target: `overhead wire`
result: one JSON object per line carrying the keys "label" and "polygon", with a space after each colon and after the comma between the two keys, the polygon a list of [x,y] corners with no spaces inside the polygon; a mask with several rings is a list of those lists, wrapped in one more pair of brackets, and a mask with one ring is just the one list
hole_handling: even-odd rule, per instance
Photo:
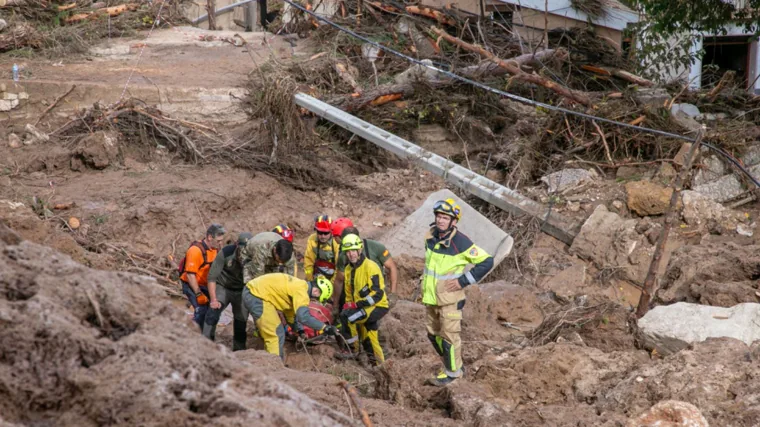
{"label": "overhead wire", "polygon": [[[676,139],[694,143],[695,138],[666,131],[634,125],[556,106],[537,101],[497,89],[480,82],[473,80],[450,71],[441,69],[376,42],[311,11],[291,0],[283,0],[284,2],[340,31],[371,45],[379,49],[397,56],[417,65],[424,67],[451,78],[487,91],[521,103],[586,119],[664,137]],[[702,145],[724,157],[751,180],[759,188],[760,182],[735,158],[723,149],[703,141]]]}

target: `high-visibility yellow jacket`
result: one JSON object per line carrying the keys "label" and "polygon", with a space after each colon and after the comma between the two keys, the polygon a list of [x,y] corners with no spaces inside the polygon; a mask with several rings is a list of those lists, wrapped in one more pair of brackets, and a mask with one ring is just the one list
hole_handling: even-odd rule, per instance
{"label": "high-visibility yellow jacket", "polygon": [[388,304],[382,271],[375,262],[368,259],[362,254],[356,265],[348,264],[345,270],[344,288],[347,302],[352,302],[356,303],[358,308],[375,307],[379,307],[388,308]]}
{"label": "high-visibility yellow jacket", "polygon": [[340,246],[332,237],[325,243],[320,243],[317,234],[315,233],[308,237],[305,253],[304,251],[304,271],[306,280],[312,280],[314,276],[320,274],[332,281],[335,277],[336,269],[340,252]]}
{"label": "high-visibility yellow jacket", "polygon": [[324,330],[325,324],[314,318],[310,313],[309,309],[310,297],[309,293],[310,289],[308,282],[283,273],[270,273],[258,277],[248,282],[246,286],[252,295],[272,305],[277,311],[281,311],[290,325],[296,320],[300,323],[318,331]]}
{"label": "high-visibility yellow jacket", "polygon": [[[442,306],[457,303],[465,298],[464,289],[453,292],[446,291],[443,285],[447,280],[456,279],[462,288],[477,282],[485,276],[493,266],[493,258],[484,250],[476,245],[465,235],[455,228],[443,238],[440,237],[437,228],[433,227],[426,236],[426,257],[422,286],[422,303],[428,305]],[[465,271],[469,264],[475,265],[469,271]]]}

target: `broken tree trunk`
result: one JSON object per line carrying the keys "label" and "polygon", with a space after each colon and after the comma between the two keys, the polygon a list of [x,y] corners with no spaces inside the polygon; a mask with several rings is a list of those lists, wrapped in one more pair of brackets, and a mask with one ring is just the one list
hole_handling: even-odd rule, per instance
{"label": "broken tree trunk", "polygon": [[487,58],[506,70],[515,79],[541,86],[553,91],[563,97],[572,101],[588,107],[593,106],[590,97],[586,94],[563,86],[542,76],[535,74],[530,74],[523,71],[515,64],[509,62],[497,57],[492,53],[477,45],[470,44],[456,37],[450,35],[443,30],[436,27],[429,28],[441,38],[466,50],[477,53]]}
{"label": "broken tree trunk", "polygon": [[665,249],[669,233],[678,212],[677,206],[680,195],[687,177],[691,171],[692,164],[695,154],[699,152],[699,147],[705,132],[704,124],[703,127],[698,133],[695,141],[692,145],[686,156],[683,167],[671,185],[673,190],[663,226],[657,241],[654,254],[646,277],[638,304],[636,314],[638,318],[642,317],[648,312],[650,303],[653,296],[657,289],[657,277],[661,260]]}
{"label": "broken tree trunk", "polygon": [[599,66],[586,64],[581,66],[581,69],[595,73],[604,76],[614,76],[635,84],[646,87],[654,86],[654,82],[651,81],[644,78],[623,70],[609,67]]}
{"label": "broken tree trunk", "polygon": [[736,72],[732,70],[727,70],[723,75],[716,86],[707,94],[707,97],[710,102],[714,102],[717,97],[723,90],[727,86],[732,82],[733,82]]}
{"label": "broken tree trunk", "polygon": [[207,10],[208,22],[209,30],[216,30],[216,24],[215,20],[216,14],[216,4],[215,0],[207,0],[207,7],[206,5]]}
{"label": "broken tree trunk", "polygon": [[[534,64],[539,65],[546,61],[553,59],[565,59],[568,53],[562,49],[547,49],[534,53],[524,54],[513,58],[507,59],[505,61],[514,63],[516,67],[520,68]],[[480,64],[466,67],[457,70],[457,74],[461,75],[468,78],[476,78],[484,76],[501,76],[509,72],[495,63],[490,61],[485,61]]]}
{"label": "broken tree trunk", "polygon": [[[399,95],[393,99],[399,99],[403,97],[412,95],[414,92],[414,86],[411,84],[390,84],[377,87],[376,89],[364,92],[358,96],[349,95],[335,98],[328,101],[328,103],[345,111],[353,111],[372,104],[376,100],[393,95]],[[373,105],[382,105],[376,103]]]}
{"label": "broken tree trunk", "polygon": [[[357,96],[357,94],[329,99],[328,103],[346,111],[354,111],[369,105],[382,105],[372,101],[391,95],[401,95],[393,100],[413,95],[416,87],[411,83],[402,83],[400,84],[388,84],[379,86],[373,90],[365,91]],[[457,73],[468,78],[477,78],[487,75],[497,76],[508,73],[505,69],[490,61],[481,64],[460,69]],[[564,57],[566,52],[560,49],[556,50],[550,49],[532,54],[525,54],[508,60],[518,68],[536,62],[546,61],[554,57]],[[434,87],[442,87],[456,83],[453,79],[446,77],[436,80],[421,72],[418,75],[421,80]],[[420,66],[413,65],[408,71]]]}

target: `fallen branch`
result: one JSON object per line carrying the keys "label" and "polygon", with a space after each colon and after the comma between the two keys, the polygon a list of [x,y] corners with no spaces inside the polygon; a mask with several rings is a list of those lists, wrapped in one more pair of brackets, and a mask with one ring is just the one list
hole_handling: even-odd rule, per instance
{"label": "fallen branch", "polygon": [[707,97],[710,102],[714,102],[717,97],[725,87],[733,81],[736,73],[732,70],[730,70],[725,72],[721,78],[716,86],[712,89],[710,91],[707,95]]}
{"label": "fallen branch", "polygon": [[348,394],[352,402],[361,416],[361,419],[365,427],[372,427],[373,425],[366,410],[363,406],[359,397],[358,392],[352,385],[345,381],[339,382]]}
{"label": "fallen branch", "polygon": [[47,107],[35,122],[34,125],[35,126],[54,108],[60,101],[71,93],[76,87],[76,85],[72,85],[70,89],[68,91],[61,95],[57,97],[51,105]]}
{"label": "fallen branch", "polygon": [[[328,103],[346,111],[353,111],[371,105],[379,105],[413,95],[415,91],[414,85],[410,83],[388,84],[379,86],[372,90],[334,98],[329,100]],[[490,61],[478,65],[466,67],[458,71],[460,75],[470,78],[477,78],[487,74],[497,76],[508,73],[505,69]],[[548,60],[554,57],[564,57],[567,53],[562,50],[554,50],[550,49],[516,57],[509,60],[514,63],[517,68],[530,64]],[[419,77],[434,87],[441,87],[450,85],[456,82],[452,79],[432,80],[423,73],[419,73]],[[419,66],[415,65],[410,70]],[[382,98],[392,96],[393,98]]]}
{"label": "fallen branch", "polygon": [[607,77],[614,76],[635,84],[646,87],[650,87],[654,85],[654,82],[626,71],[619,69],[608,67],[587,64],[581,66],[581,69],[600,75]]}
{"label": "fallen branch", "polygon": [[443,30],[436,27],[430,27],[431,31],[443,39],[464,49],[478,54],[487,58],[504,69],[516,79],[541,86],[553,91],[563,97],[585,106],[592,106],[591,100],[588,95],[563,86],[542,76],[535,74],[530,74],[523,71],[515,64],[509,62],[497,57],[492,53],[477,45],[470,44],[456,37],[450,35]]}
{"label": "fallen branch", "polygon": [[651,299],[656,291],[657,276],[659,272],[659,267],[665,248],[670,230],[678,211],[677,206],[684,183],[691,170],[694,156],[699,152],[699,147],[705,132],[704,126],[699,130],[695,141],[692,145],[686,156],[683,167],[680,171],[671,185],[673,190],[671,195],[670,202],[662,229],[660,233],[644,284],[638,304],[636,314],[638,318],[642,317],[648,312]]}
{"label": "fallen branch", "polygon": [[592,123],[600,137],[604,147],[606,156],[610,164],[614,165],[615,163],[612,159],[608,144],[605,137],[604,133],[598,125],[595,120],[592,120]]}
{"label": "fallen branch", "polygon": [[413,6],[406,6],[405,10],[409,13],[426,17],[437,20],[439,23],[444,24],[451,26],[453,26],[457,23],[454,20],[446,16],[441,12],[427,7]]}

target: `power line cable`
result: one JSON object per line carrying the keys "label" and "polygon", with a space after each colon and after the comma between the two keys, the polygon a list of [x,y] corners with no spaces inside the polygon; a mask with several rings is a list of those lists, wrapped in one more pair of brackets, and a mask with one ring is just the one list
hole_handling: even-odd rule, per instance
{"label": "power line cable", "polygon": [[[650,128],[642,127],[560,107],[551,105],[500,90],[479,82],[459,75],[451,71],[443,70],[376,42],[317,14],[290,0],[282,0],[299,10],[337,29],[377,48],[397,56],[417,65],[424,67],[451,78],[518,102],[595,121],[659,136],[677,139],[694,143],[695,139],[687,136]],[[702,145],[724,157],[751,180],[759,188],[760,182],[735,158],[723,149],[702,141]]]}

